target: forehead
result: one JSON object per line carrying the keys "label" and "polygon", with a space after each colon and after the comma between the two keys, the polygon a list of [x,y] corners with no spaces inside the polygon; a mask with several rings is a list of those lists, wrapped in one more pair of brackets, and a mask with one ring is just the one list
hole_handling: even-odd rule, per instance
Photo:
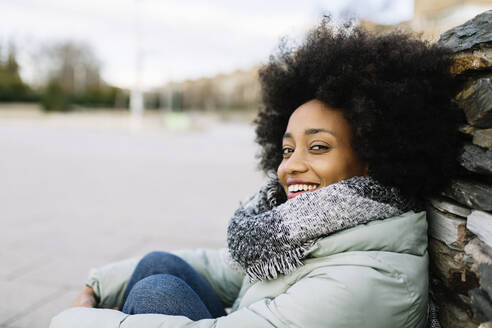
{"label": "forehead", "polygon": [[331,130],[337,135],[344,136],[350,135],[351,131],[351,128],[349,124],[343,116],[343,112],[339,109],[332,108],[317,100],[312,100],[307,102],[299,107],[291,114],[286,131],[287,132],[293,133],[297,131],[304,131],[305,129],[320,128]]}

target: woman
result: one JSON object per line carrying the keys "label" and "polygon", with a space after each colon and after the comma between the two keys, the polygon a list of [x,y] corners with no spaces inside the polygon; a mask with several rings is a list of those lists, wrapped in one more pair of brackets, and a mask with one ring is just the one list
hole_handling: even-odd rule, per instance
{"label": "woman", "polygon": [[256,120],[257,141],[261,146],[260,166],[271,178],[262,189],[235,212],[228,226],[227,250],[187,250],[173,253],[153,252],[140,259],[134,259],[112,264],[91,272],[87,286],[75,301],[76,308],[65,311],[52,320],[51,328],[70,327],[360,327],[424,327],[427,321],[428,293],[427,225],[421,199],[440,188],[456,170],[459,139],[456,133],[461,117],[452,100],[459,86],[449,73],[450,53],[399,32],[377,37],[351,25],[335,32],[324,20],[295,51],[283,45],[279,53],[259,72],[264,105]]}

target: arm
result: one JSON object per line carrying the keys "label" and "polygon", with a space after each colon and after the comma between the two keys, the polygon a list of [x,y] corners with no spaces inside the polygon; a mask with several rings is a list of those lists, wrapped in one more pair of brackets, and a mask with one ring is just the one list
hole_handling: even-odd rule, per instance
{"label": "arm", "polygon": [[[127,315],[117,311],[96,309],[78,308],[64,311],[53,319],[49,328],[89,328],[95,326],[102,328],[163,328],[167,327],[180,328],[274,328],[307,327],[314,328],[320,327],[329,328],[341,327],[335,314],[329,318],[324,316],[327,312],[340,313],[339,309],[331,309],[325,308],[317,313],[313,306],[321,303],[315,292],[319,287],[313,289],[310,284],[315,282],[303,280],[292,287],[285,293],[273,299],[264,298],[250,305],[218,319],[205,319],[194,322],[186,317],[154,314]],[[305,299],[298,297],[307,293],[311,294],[309,298]],[[319,325],[313,325],[315,321],[319,321]],[[340,299],[338,295],[334,295],[335,299]],[[324,321],[331,318],[332,322]],[[339,320],[344,318],[340,315]],[[315,316],[311,317],[314,312]]]}
{"label": "arm", "polygon": [[[174,316],[154,314],[127,315],[121,314],[115,318],[115,311],[79,308],[66,311],[54,318],[50,328],[88,328],[96,322],[98,327],[141,328],[163,328],[167,327],[182,328],[284,328],[297,327],[324,328],[363,327],[367,328],[422,327],[425,322],[426,295],[420,295],[411,291],[402,276],[395,276],[393,272],[389,273],[358,265],[327,268],[312,271],[309,276],[297,282],[283,293],[274,298],[263,298],[224,317],[194,321],[181,316]],[[102,324],[108,322],[106,326]]]}
{"label": "arm", "polygon": [[89,275],[86,285],[92,288],[97,303],[97,307],[104,308],[109,308],[122,307],[123,298],[126,287],[132,274],[140,259],[141,258],[132,258],[125,260],[108,264],[96,269],[91,269]]}
{"label": "arm", "polygon": [[[225,261],[220,250],[196,249],[198,250],[183,250],[172,252],[176,255],[180,257],[193,267],[211,286],[216,294],[226,306],[230,306],[238,295],[243,279],[243,275],[230,269],[228,265]],[[123,296],[128,282],[140,258],[130,259],[105,265],[97,269],[91,269],[86,285],[92,288],[97,302],[97,306],[101,308],[122,308]]]}

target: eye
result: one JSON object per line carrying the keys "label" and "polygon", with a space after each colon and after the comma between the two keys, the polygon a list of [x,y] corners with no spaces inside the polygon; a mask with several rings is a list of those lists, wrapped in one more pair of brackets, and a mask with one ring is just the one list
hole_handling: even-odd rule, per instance
{"label": "eye", "polygon": [[290,147],[283,147],[282,150],[283,157],[285,157],[290,156],[288,155],[294,151],[294,149]]}
{"label": "eye", "polygon": [[330,147],[325,145],[317,144],[312,146],[311,145],[310,150],[318,151],[322,151],[330,149]]}

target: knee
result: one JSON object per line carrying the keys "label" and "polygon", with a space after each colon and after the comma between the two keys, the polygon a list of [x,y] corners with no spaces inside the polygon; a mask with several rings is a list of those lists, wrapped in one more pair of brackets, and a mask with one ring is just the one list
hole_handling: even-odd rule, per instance
{"label": "knee", "polygon": [[178,291],[184,283],[180,279],[168,274],[157,274],[145,278],[137,282],[130,291],[123,307],[123,312],[130,314],[143,313],[164,313],[162,311],[167,309],[170,303],[172,303],[177,294]]}
{"label": "knee", "polygon": [[146,263],[153,264],[158,263],[164,261],[173,261],[173,259],[178,257],[170,253],[161,251],[154,251],[149,253],[148,253],[141,259],[140,263]]}
{"label": "knee", "polygon": [[145,255],[139,262],[137,266],[137,270],[142,270],[146,272],[167,273],[174,274],[174,268],[182,266],[185,262],[180,258],[176,255],[165,252],[159,251],[154,251]]}
{"label": "knee", "polygon": [[175,288],[181,282],[179,278],[169,274],[156,274],[147,277],[137,282],[131,290],[129,294],[140,295],[165,295],[171,290]]}

